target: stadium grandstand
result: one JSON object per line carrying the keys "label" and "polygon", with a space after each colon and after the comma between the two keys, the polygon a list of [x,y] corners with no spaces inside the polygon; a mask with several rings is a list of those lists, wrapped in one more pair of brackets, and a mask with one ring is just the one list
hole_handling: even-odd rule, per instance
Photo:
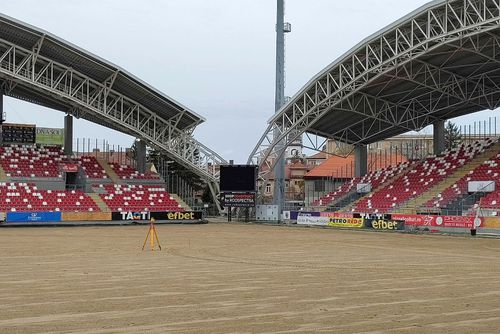
{"label": "stadium grandstand", "polygon": [[[487,124],[480,122],[466,142],[457,141],[452,148],[445,148],[446,139],[445,123],[453,118],[485,110],[494,110],[499,107],[500,95],[498,62],[500,58],[497,47],[500,32],[498,4],[494,1],[447,1],[437,0],[427,4],[363,40],[315,76],[279,109],[249,157],[248,162],[260,165],[260,185],[268,184],[288,146],[305,134],[311,148],[322,151],[325,141],[310,138],[322,138],[335,145],[326,153],[341,156],[345,167],[338,177],[338,170],[342,168],[336,156],[305,175],[305,179],[331,175],[331,181],[338,182],[330,192],[322,184],[305,203],[313,211],[327,211],[349,216],[368,213],[449,214],[464,216],[499,216],[498,196],[500,183],[497,167],[499,149],[496,117]],[[428,126],[433,126],[432,154],[418,159],[392,155],[391,162],[385,159],[375,167],[367,146],[410,132],[422,130]],[[479,139],[471,142],[471,136]]]}
{"label": "stadium grandstand", "polygon": [[[193,137],[193,132],[205,119],[188,108],[137,78],[125,70],[50,33],[7,16],[0,14],[0,113],[1,117],[0,136],[0,213],[31,213],[62,212],[63,219],[94,220],[108,220],[112,212],[154,212],[191,210],[182,199],[168,191],[163,170],[149,169],[146,158],[148,147],[157,151],[161,157],[159,167],[175,162],[207,183],[213,198],[217,198],[219,190],[216,166],[225,163],[224,159]],[[115,161],[108,158],[114,154],[108,150],[90,152],[90,139],[86,153],[74,152],[73,121],[75,116],[135,137],[134,161]],[[64,129],[46,129],[38,132],[35,124],[8,124],[3,107],[3,96],[12,97],[65,113]]]}

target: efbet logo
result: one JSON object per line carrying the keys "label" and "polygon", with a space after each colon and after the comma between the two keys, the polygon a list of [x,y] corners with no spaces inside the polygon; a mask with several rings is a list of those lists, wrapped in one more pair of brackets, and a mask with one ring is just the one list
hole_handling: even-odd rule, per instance
{"label": "efbet logo", "polygon": [[389,230],[397,230],[402,229],[402,224],[397,221],[377,220],[375,220],[371,222],[371,224],[372,228],[376,229]]}
{"label": "efbet logo", "polygon": [[167,216],[168,220],[193,220],[195,219],[194,215],[195,216],[194,212],[169,212]]}
{"label": "efbet logo", "polygon": [[150,218],[150,212],[121,212],[122,219],[125,220],[149,220]]}

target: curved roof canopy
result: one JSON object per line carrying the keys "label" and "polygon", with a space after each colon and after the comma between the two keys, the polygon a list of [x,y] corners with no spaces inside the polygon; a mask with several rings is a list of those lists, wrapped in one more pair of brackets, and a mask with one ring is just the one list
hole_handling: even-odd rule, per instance
{"label": "curved roof canopy", "polygon": [[[123,69],[48,32],[27,24],[0,13],[0,43],[11,44],[24,49],[36,51],[37,56],[48,59],[53,62],[71,69],[99,83],[108,83],[108,88],[132,100],[166,120],[177,118],[175,124],[178,129],[192,128],[206,120],[176,101],[162,93]],[[33,89],[19,85],[8,90],[7,94],[25,100],[63,111],[68,111],[67,105],[56,102],[44,94],[36,94]],[[104,125],[116,128],[112,123],[100,121]]]}
{"label": "curved roof canopy", "polygon": [[[429,3],[362,41],[310,80],[270,121],[270,132],[279,127],[282,140],[296,133],[309,132],[351,144],[368,144],[413,130],[418,130],[439,120],[444,120],[483,110],[497,108],[500,103],[500,4],[498,0],[438,0]],[[290,142],[294,138],[289,138],[285,141]]]}
{"label": "curved roof canopy", "polygon": [[47,32],[0,14],[0,88],[3,94],[46,106],[105,126],[128,134],[145,141],[151,146],[163,151],[167,156],[198,175],[208,183],[213,194],[218,192],[218,169],[214,168],[226,161],[215,152],[195,139],[191,134],[198,124],[204,121],[202,117],[122,69]]}

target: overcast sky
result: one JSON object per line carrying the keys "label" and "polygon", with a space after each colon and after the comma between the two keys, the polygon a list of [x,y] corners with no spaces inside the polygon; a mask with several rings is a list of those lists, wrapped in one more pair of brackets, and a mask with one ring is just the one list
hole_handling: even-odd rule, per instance
{"label": "overcast sky", "polygon": [[[46,30],[107,60],[120,66],[206,118],[206,122],[197,128],[194,136],[228,160],[233,159],[239,163],[244,162],[267,126],[267,122],[274,112],[275,38],[276,0],[54,0],[16,0],[2,2],[2,13]],[[292,24],[292,33],[286,36],[286,95],[292,96],[312,77],[361,40],[426,3],[426,0],[358,0],[350,1],[328,0],[286,0],[286,20]],[[63,127],[63,113],[5,98],[5,109],[9,122],[35,123],[40,126]],[[81,120],[75,120],[75,137],[89,137],[109,140],[111,144],[131,145],[133,138],[103,128],[96,132],[96,126]],[[454,121],[461,124],[498,115],[497,111],[488,111]]]}

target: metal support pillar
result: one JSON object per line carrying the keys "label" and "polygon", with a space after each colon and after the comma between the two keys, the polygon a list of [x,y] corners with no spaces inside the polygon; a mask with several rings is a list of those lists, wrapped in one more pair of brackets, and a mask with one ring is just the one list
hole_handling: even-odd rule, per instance
{"label": "metal support pillar", "polygon": [[5,120],[4,117],[3,99],[4,93],[2,88],[0,88],[0,115],[1,119],[0,120],[0,125]]}
{"label": "metal support pillar", "polygon": [[137,169],[140,173],[144,173],[146,170],[146,142],[142,140],[137,140],[136,143],[136,163]]}
{"label": "metal support pillar", "polygon": [[3,124],[6,118],[5,115],[3,107],[3,98],[4,94],[3,89],[0,88],[0,146],[3,145],[3,134],[2,130]]}
{"label": "metal support pillar", "polygon": [[434,155],[438,155],[445,151],[445,121],[443,120],[438,120],[433,123],[433,148],[434,152],[433,153]]}
{"label": "metal support pillar", "polygon": [[355,148],[354,152],[355,156],[354,161],[355,159],[355,177],[361,177],[367,174],[368,170],[368,162],[367,155],[368,157],[367,150],[367,145],[356,145]]}
{"label": "metal support pillar", "polygon": [[69,114],[65,116],[64,121],[64,151],[65,155],[69,156],[73,155],[73,116]]}
{"label": "metal support pillar", "polygon": [[218,183],[213,182],[215,183],[208,182],[208,186],[211,193],[212,198],[220,214],[221,212],[222,214],[223,209],[220,205],[219,199],[218,197],[219,191],[218,187]]}
{"label": "metal support pillar", "polygon": [[[275,111],[277,114],[284,103],[284,32],[284,0],[277,0],[277,10],[276,33],[276,76],[275,99]],[[275,166],[274,172],[275,176],[274,185],[274,205],[278,205],[278,220],[281,221],[281,215],[283,210],[285,187],[285,156],[278,154],[277,158],[278,160]],[[283,140],[275,146],[279,153],[282,150],[284,144]],[[280,135],[275,130],[274,137],[276,138]]]}

